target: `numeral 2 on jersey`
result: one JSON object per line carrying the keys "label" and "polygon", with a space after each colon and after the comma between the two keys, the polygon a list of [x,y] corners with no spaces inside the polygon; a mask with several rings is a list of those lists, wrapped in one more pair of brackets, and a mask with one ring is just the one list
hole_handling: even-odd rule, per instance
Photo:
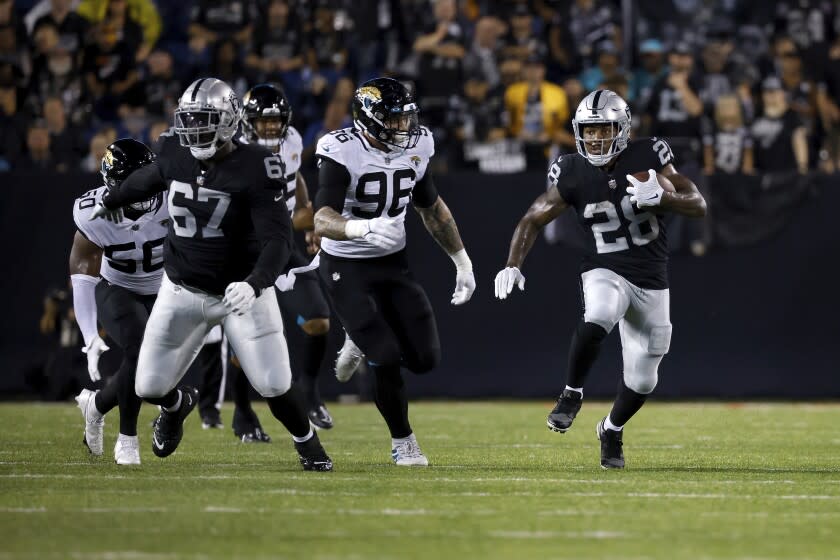
{"label": "numeral 2 on jersey", "polygon": [[[595,218],[597,214],[603,214],[607,220],[594,223],[590,226],[595,239],[596,249],[599,254],[612,253],[629,249],[629,241],[625,235],[617,235],[611,242],[605,238],[605,234],[612,234],[620,228],[621,222],[614,204],[610,201],[603,201],[598,203],[587,204],[583,213],[584,218],[589,219]],[[644,246],[659,236],[659,224],[656,216],[647,212],[636,213],[627,195],[621,199],[621,209],[624,216],[630,223],[628,227],[631,242],[637,246]]]}
{"label": "numeral 2 on jersey", "polygon": [[[399,216],[403,211],[410,198],[416,173],[411,168],[395,169],[390,182],[387,174],[383,171],[364,174],[358,179],[355,194],[356,201],[363,205],[376,204],[376,208],[368,211],[361,206],[354,206],[351,211],[353,215],[359,218],[369,219],[380,217],[388,204],[389,198],[391,202],[387,214],[390,218]],[[367,187],[372,184],[377,186],[376,192],[370,193]],[[404,178],[410,181],[407,185],[403,186]]]}

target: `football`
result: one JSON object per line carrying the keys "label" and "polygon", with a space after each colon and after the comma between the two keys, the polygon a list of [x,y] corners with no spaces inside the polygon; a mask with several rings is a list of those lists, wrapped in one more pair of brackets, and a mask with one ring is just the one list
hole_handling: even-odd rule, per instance
{"label": "football", "polygon": [[[665,176],[661,174],[657,173],[657,181],[664,191],[669,192],[675,192],[675,188],[671,181]],[[642,172],[633,173],[632,176],[640,181],[646,181],[648,178],[648,171],[640,171]]]}

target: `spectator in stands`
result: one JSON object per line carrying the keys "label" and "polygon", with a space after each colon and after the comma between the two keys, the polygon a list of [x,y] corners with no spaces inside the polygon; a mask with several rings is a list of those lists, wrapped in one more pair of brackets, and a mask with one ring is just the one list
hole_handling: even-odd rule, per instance
{"label": "spectator in stands", "polygon": [[319,77],[323,78],[326,87],[332,88],[339,79],[347,75],[348,52],[345,46],[347,42],[347,35],[344,30],[336,25],[336,12],[332,4],[333,0],[318,0],[315,10],[307,57],[309,67],[312,72],[312,79]]}
{"label": "spectator in stands", "polygon": [[325,134],[335,130],[353,126],[352,118],[349,111],[350,103],[346,100],[341,99],[332,101],[327,107],[322,119],[309,125],[306,129],[302,136],[302,141],[304,148],[302,152],[301,159],[304,164],[311,167],[314,162],[313,158],[318,140]]}
{"label": "spectator in stands", "polygon": [[648,103],[654,84],[662,77],[666,70],[664,47],[661,41],[657,39],[646,39],[639,47],[639,54],[640,66],[633,70],[630,83],[629,101],[633,102],[636,107],[644,108]]}
{"label": "spectator in stands", "polygon": [[804,74],[802,66],[802,60],[796,47],[792,45],[777,53],[777,66],[779,70],[778,76],[781,80],[789,105],[800,117],[810,133],[816,133],[815,119],[817,115],[816,106],[816,89],[810,77]]}
{"label": "spectator in stands", "polygon": [[778,0],[776,4],[776,32],[788,35],[795,43],[805,63],[814,71],[815,75],[821,75],[829,48],[829,41],[835,32],[832,28],[835,22],[836,9],[832,2],[821,0]]}
{"label": "spectator in stands", "polygon": [[53,157],[59,167],[64,170],[77,168],[81,157],[81,132],[76,128],[68,123],[62,99],[56,95],[46,99],[43,106],[42,113],[50,138],[50,144]]}
{"label": "spectator in stands", "polygon": [[222,40],[232,39],[238,47],[244,47],[250,39],[253,28],[252,23],[251,3],[247,0],[196,0],[191,15],[191,23],[188,30],[190,48],[195,54],[206,56],[211,53],[215,44]]}
{"label": "spectator in stands", "polygon": [[511,9],[509,17],[510,24],[508,34],[504,37],[503,56],[508,57],[515,57],[524,61],[533,55],[544,57],[548,54],[545,42],[535,33],[533,15],[527,5],[522,3],[515,3]]}
{"label": "spectator in stands", "polygon": [[138,80],[139,76],[134,59],[134,54],[124,41],[119,40],[116,28],[110,23],[104,22],[96,29],[95,40],[85,51],[83,67],[87,88],[94,97],[94,111],[96,116],[105,121],[113,121],[117,115],[117,109],[122,97]]}
{"label": "spectator in stands", "polygon": [[584,90],[591,91],[597,89],[598,85],[606,81],[611,81],[624,75],[620,65],[620,59],[615,45],[610,41],[603,41],[597,48],[597,65],[590,67],[581,74],[580,79],[581,84]]}
{"label": "spectator in stands", "polygon": [[171,121],[180,96],[183,91],[182,85],[175,75],[172,56],[168,52],[161,50],[155,50],[148,57],[142,71],[142,77],[123,98],[123,102],[133,109],[141,110],[143,115],[147,117],[167,120]]}
{"label": "spectator in stands", "polygon": [[501,78],[499,66],[499,38],[503,32],[504,26],[501,21],[493,17],[484,17],[476,21],[474,37],[469,50],[465,55],[464,62],[464,74],[481,78],[491,89],[497,87],[501,82]]}
{"label": "spectator in stands", "polygon": [[76,12],[94,25],[106,19],[114,22],[121,31],[124,36],[131,36],[126,39],[136,53],[136,61],[144,62],[160,36],[162,28],[162,22],[156,6],[152,0],[81,0]]}
{"label": "spectator in stands", "polygon": [[[14,3],[10,0],[0,0],[0,61],[5,66],[9,66],[5,72],[11,74],[17,84],[21,86],[25,85],[25,77],[30,71],[30,62],[27,46],[27,35],[25,26],[17,16],[14,10]],[[9,77],[0,75],[1,80]]]}
{"label": "spectator in stands", "polygon": [[83,78],[73,56],[59,48],[53,50],[35,59],[27,96],[27,107],[35,114],[49,96],[60,96],[64,104],[65,112],[73,125],[82,127],[87,125],[90,119],[90,109]]}
{"label": "spectator in stands", "polygon": [[706,43],[702,46],[699,71],[702,83],[697,93],[704,104],[707,114],[711,114],[716,100],[721,96],[736,92],[741,84],[749,78],[745,70],[732,59],[734,44],[730,30],[719,25],[707,38]]}
{"label": "spectator in stands", "polygon": [[23,145],[22,139],[26,125],[25,118],[18,110],[19,91],[15,84],[0,85],[0,172],[8,171],[13,168],[20,157]]}
{"label": "spectator in stands", "polygon": [[33,36],[37,36],[39,28],[44,25],[51,25],[56,28],[58,35],[58,42],[57,47],[69,53],[75,57],[80,57],[83,51],[86,37],[89,27],[88,21],[72,10],[71,5],[71,0],[50,0],[50,11],[36,21],[33,30]]}
{"label": "spectator in stands", "polygon": [[578,53],[565,11],[558,7],[551,9],[551,18],[547,19],[545,41],[548,46],[547,75],[550,80],[556,83],[563,83],[566,79],[578,75],[580,71],[580,62]]}
{"label": "spectator in stands", "polygon": [[300,19],[292,9],[288,0],[270,0],[266,10],[266,17],[261,18],[257,23],[248,54],[245,60],[245,65],[254,77],[253,81],[276,82],[282,86],[292,107],[297,107],[303,86],[301,75],[301,70],[305,64],[306,40]]}
{"label": "spectator in stands", "polygon": [[784,173],[794,169],[801,175],[808,173],[809,157],[806,129],[800,117],[789,106],[781,80],[774,75],[763,79],[762,88],[763,114],[755,120],[751,127],[751,133],[754,139],[755,165],[758,170],[764,173]]}
{"label": "spectator in stands", "polygon": [[610,5],[602,0],[574,0],[569,13],[569,26],[574,42],[577,46],[585,68],[595,64],[593,47],[600,44],[606,40],[611,41],[618,45],[620,39],[618,21],[618,14],[614,13]]}
{"label": "spectator in stands", "polygon": [[101,161],[107,147],[117,139],[116,131],[112,128],[108,127],[99,131],[90,138],[88,154],[84,158],[81,163],[81,169],[86,172],[91,173],[99,173],[101,165]]}
{"label": "spectator in stands", "polygon": [[502,115],[504,111],[504,91],[500,88],[492,88],[480,72],[467,76],[464,86],[463,102],[458,111],[458,127],[455,132],[456,138],[461,142],[491,142],[504,139],[506,132],[502,120]]}
{"label": "spectator in stands", "polygon": [[704,149],[704,171],[705,175],[724,174],[732,175],[739,173],[754,174],[753,142],[748,128],[745,124],[741,102],[736,94],[727,94],[718,98],[714,106],[714,117],[710,122],[703,139]]}
{"label": "spectator in stands", "polygon": [[545,65],[542,59],[535,55],[527,60],[523,72],[524,80],[508,87],[505,93],[505,107],[508,117],[508,136],[522,140],[525,146],[526,158],[536,166],[547,166],[548,146],[554,145],[574,149],[575,143],[574,138],[566,126],[570,116],[570,109],[565,91],[560,86],[545,81]]}
{"label": "spectator in stands", "polygon": [[242,62],[239,50],[235,41],[230,38],[219,40],[215,43],[211,60],[210,73],[211,75],[228,83],[231,87],[241,99],[248,90],[248,82],[241,72]]}
{"label": "spectator in stands", "polygon": [[828,58],[823,76],[818,88],[817,98],[822,126],[826,132],[825,144],[821,152],[821,159],[824,171],[832,173],[840,169],[840,36],[838,36],[829,51]]}
{"label": "spectator in stands", "polygon": [[49,132],[45,124],[42,120],[38,120],[31,123],[28,128],[26,134],[26,152],[15,167],[15,169],[25,170],[58,171],[63,171],[67,170],[63,166],[59,166],[52,153]]}

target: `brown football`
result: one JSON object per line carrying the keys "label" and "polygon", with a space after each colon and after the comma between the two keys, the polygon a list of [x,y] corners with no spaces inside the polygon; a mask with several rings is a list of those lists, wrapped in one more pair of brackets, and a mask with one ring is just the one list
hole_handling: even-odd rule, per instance
{"label": "brown football", "polygon": [[[672,182],[665,176],[661,174],[657,173],[657,181],[664,191],[669,192],[675,192],[675,188]],[[632,174],[633,177],[641,181],[646,181],[649,175],[647,171],[643,171]]]}

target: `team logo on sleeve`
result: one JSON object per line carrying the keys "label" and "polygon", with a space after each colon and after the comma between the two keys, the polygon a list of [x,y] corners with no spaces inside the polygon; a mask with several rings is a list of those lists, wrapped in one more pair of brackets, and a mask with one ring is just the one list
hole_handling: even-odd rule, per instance
{"label": "team logo on sleeve", "polygon": [[416,166],[414,167],[419,167],[420,161],[421,163],[421,159],[419,156],[413,155],[415,156],[411,156],[410,161]]}

